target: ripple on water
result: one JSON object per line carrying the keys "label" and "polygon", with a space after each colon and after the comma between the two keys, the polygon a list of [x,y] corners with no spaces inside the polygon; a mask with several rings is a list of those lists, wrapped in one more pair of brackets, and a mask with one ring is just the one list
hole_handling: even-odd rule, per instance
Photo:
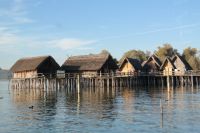
{"label": "ripple on water", "polygon": [[[0,95],[3,99],[0,98],[0,131],[3,132],[49,132],[91,132],[147,132],[179,132],[183,133],[194,132],[198,132],[200,128],[199,124],[200,120],[200,93],[199,88],[195,88],[192,92],[189,88],[175,88],[169,92],[165,89],[153,88],[132,88],[134,89],[126,88],[113,91],[115,92],[100,91],[100,89],[93,90],[87,89],[83,89],[80,94],[72,92],[72,93],[62,90],[58,92],[44,92],[37,90],[21,90],[9,91],[7,88],[8,82],[4,81],[0,81]],[[163,116],[160,112],[160,99],[162,99],[163,111]],[[33,106],[33,109],[28,107]]]}

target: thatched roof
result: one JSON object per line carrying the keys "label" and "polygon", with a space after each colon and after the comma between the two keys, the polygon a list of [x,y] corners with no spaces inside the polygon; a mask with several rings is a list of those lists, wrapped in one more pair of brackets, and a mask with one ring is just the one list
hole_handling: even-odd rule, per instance
{"label": "thatched roof", "polygon": [[181,56],[177,54],[172,58],[172,62],[174,63],[177,59],[179,59],[187,71],[188,70],[192,70],[192,68],[186,60]]}
{"label": "thatched roof", "polygon": [[162,63],[158,57],[158,56],[154,54],[149,58],[152,58],[155,62],[157,65],[161,66],[162,64]]}
{"label": "thatched roof", "polygon": [[123,65],[127,62],[129,62],[135,70],[141,70],[142,69],[140,61],[137,59],[129,58],[125,58],[122,62],[119,68],[120,69],[121,69]]}
{"label": "thatched roof", "polygon": [[[46,60],[49,59],[49,58],[55,60],[50,56],[37,56],[39,57],[34,57],[22,58],[17,61],[11,68],[10,70],[13,72],[20,72],[24,71],[37,70],[40,65]],[[59,66],[58,63],[57,65]]]}
{"label": "thatched roof", "polygon": [[142,64],[142,67],[147,69],[148,67],[152,67],[154,66],[149,66],[148,63],[152,61],[152,59],[159,68],[162,64],[159,58],[154,54],[148,58],[146,62],[145,60]]}
{"label": "thatched roof", "polygon": [[163,70],[166,63],[170,63],[174,70],[176,67],[170,58],[171,57],[166,57],[163,63],[160,68],[162,70]]}
{"label": "thatched roof", "polygon": [[102,53],[100,54],[92,54],[88,55],[74,56],[69,57],[64,63],[61,68],[64,70],[69,71],[97,71],[101,69],[108,60],[109,65],[107,66],[111,69],[116,69],[118,68],[116,63],[114,61],[111,55],[107,53]]}

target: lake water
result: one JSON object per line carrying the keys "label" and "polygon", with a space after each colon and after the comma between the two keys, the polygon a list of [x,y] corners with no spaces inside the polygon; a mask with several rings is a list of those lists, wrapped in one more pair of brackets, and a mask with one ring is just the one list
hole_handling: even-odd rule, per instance
{"label": "lake water", "polygon": [[[151,133],[159,132],[176,132],[183,133],[200,132],[200,88],[197,87],[193,88],[174,88],[169,91],[165,88],[145,88],[143,87],[127,89],[129,88],[121,88],[111,91],[100,89],[82,89],[80,94],[73,92],[69,92],[62,90],[55,92],[44,92],[37,90],[8,90],[8,81],[0,81],[0,133],[19,132],[34,133],[75,132],[87,133],[90,132],[111,132],[116,133],[131,132],[153,132]],[[160,106],[160,100],[162,97],[163,114],[161,113]]]}

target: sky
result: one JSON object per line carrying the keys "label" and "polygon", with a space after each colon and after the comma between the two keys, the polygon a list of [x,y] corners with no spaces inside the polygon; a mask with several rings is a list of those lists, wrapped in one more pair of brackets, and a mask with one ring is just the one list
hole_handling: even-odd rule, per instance
{"label": "sky", "polygon": [[0,68],[9,69],[19,58],[46,55],[52,55],[60,65],[70,56],[94,53],[99,53],[101,50],[106,49],[111,53],[113,57],[120,59],[124,52],[132,49],[153,51],[164,44],[169,43],[180,52],[185,48],[190,46],[191,47],[200,48],[200,0],[0,0]]}

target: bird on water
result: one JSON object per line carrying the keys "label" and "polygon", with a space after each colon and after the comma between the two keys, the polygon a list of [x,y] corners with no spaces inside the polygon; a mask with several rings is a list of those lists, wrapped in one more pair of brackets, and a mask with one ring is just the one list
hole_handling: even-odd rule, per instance
{"label": "bird on water", "polygon": [[29,109],[33,109],[34,106],[29,106]]}

